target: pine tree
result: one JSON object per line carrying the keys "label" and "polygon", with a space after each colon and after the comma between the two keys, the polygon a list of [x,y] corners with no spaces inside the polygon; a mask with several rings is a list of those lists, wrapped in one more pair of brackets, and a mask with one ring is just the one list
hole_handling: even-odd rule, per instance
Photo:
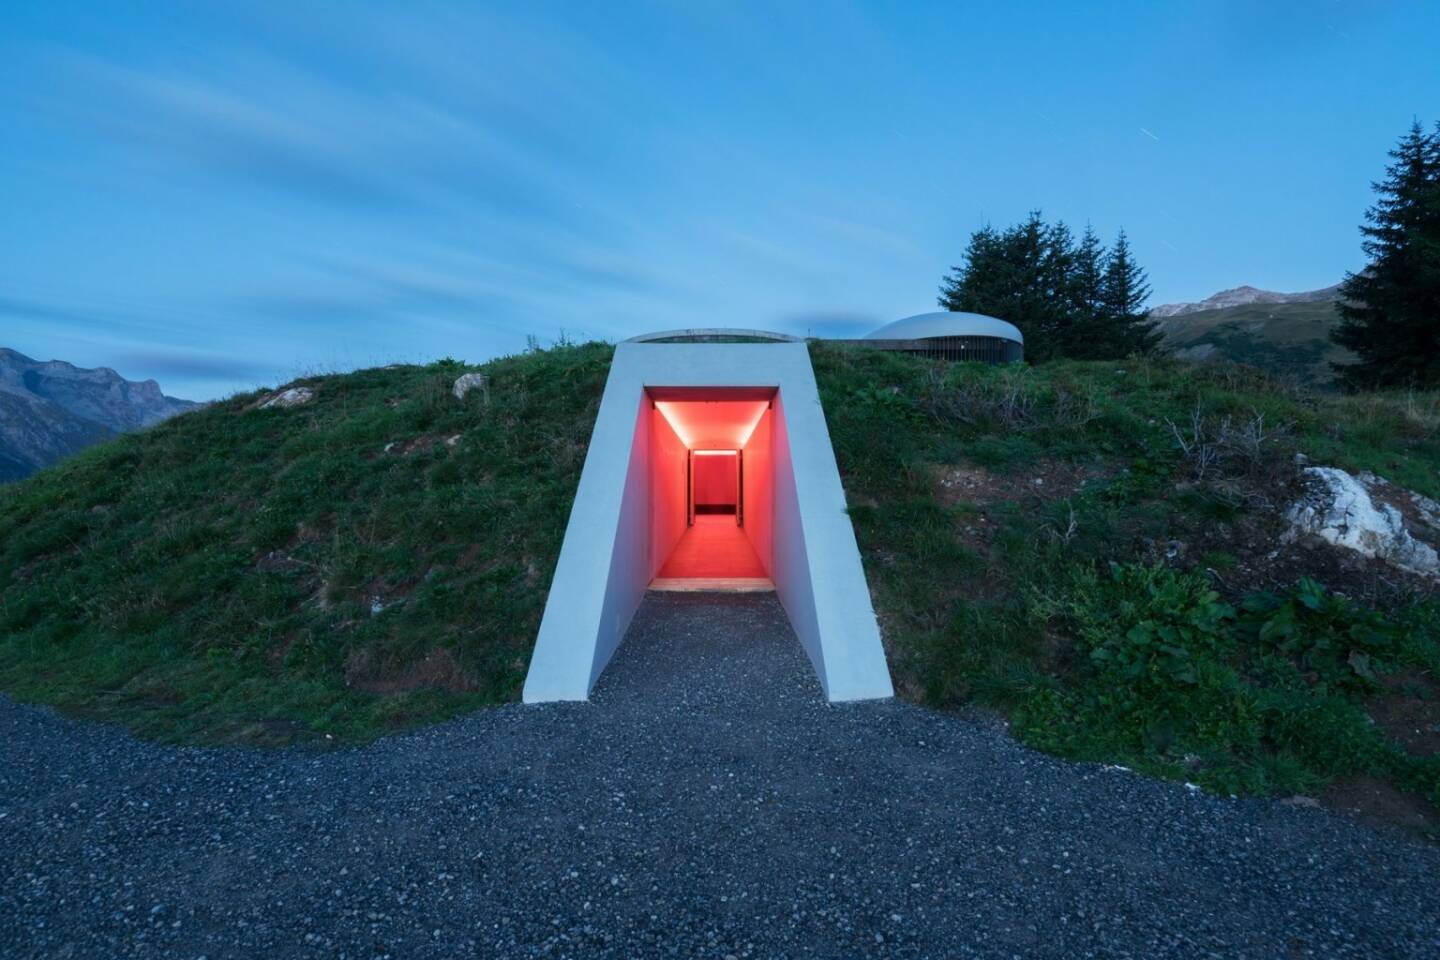
{"label": "pine tree", "polygon": [[1037,210],[1023,222],[999,231],[988,225],[972,234],[961,264],[943,278],[938,302],[944,309],[987,314],[1011,322],[1024,333],[1026,357],[1034,363],[1058,357],[1110,359],[1150,349],[1160,340],[1142,309],[1149,292],[1144,273],[1132,259],[1123,231],[1113,253],[1107,251],[1089,226],[1078,243],[1063,221],[1049,226]]}
{"label": "pine tree", "polygon": [[1115,358],[1153,350],[1162,339],[1155,322],[1149,320],[1144,305],[1150,294],[1146,273],[1132,258],[1126,234],[1122,228],[1107,259],[1102,287],[1103,320],[1096,333],[1103,345],[1103,358]]}
{"label": "pine tree", "polygon": [[1023,222],[999,232],[988,226],[972,234],[962,265],[953,269],[942,281],[939,303],[944,309],[979,313],[1004,319],[1018,327],[1025,336],[1027,357],[1036,363],[1060,354],[1060,332],[1069,317],[1063,297],[1069,254],[1069,230],[1062,224],[1050,228],[1036,210]]}
{"label": "pine tree", "polygon": [[1373,185],[1379,197],[1361,227],[1368,264],[1360,273],[1348,274],[1341,287],[1340,324],[1332,333],[1333,341],[1356,353],[1357,363],[1332,365],[1346,388],[1397,386],[1434,386],[1440,383],[1440,124],[1427,136],[1417,120],[1389,155],[1393,161],[1386,169],[1386,180]]}
{"label": "pine tree", "polygon": [[1074,249],[1066,297],[1071,315],[1068,334],[1062,349],[1066,356],[1078,358],[1095,358],[1103,355],[1105,345],[1094,334],[1104,328],[1104,280],[1108,254],[1091,225],[1087,224],[1084,234]]}

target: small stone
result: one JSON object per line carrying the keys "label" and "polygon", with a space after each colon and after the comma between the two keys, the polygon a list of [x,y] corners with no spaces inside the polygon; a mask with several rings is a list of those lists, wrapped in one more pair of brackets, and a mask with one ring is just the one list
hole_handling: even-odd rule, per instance
{"label": "small stone", "polygon": [[455,380],[452,388],[454,396],[462,401],[470,391],[476,389],[480,390],[485,403],[489,403],[488,378],[485,374],[472,372],[463,375]]}
{"label": "small stone", "polygon": [[260,409],[277,408],[288,408],[306,404],[314,400],[314,391],[308,387],[290,387],[275,393],[266,398],[260,405]]}

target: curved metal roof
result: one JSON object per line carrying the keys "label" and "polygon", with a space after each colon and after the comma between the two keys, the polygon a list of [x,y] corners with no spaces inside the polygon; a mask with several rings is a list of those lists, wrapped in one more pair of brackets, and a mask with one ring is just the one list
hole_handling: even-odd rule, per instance
{"label": "curved metal roof", "polygon": [[965,336],[983,336],[1007,339],[1024,344],[1023,335],[1020,330],[1008,322],[981,314],[961,312],[934,312],[909,317],[892,322],[867,335],[864,339],[895,340],[915,340],[942,337]]}

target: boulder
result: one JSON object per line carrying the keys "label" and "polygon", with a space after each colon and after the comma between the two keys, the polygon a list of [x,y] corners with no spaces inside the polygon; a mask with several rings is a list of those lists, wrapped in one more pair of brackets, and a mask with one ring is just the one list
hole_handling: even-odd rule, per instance
{"label": "boulder", "polygon": [[1291,524],[1291,536],[1313,535],[1337,547],[1375,558],[1411,573],[1440,579],[1440,558],[1433,546],[1417,539],[1407,527],[1404,514],[1392,502],[1385,502],[1391,493],[1412,497],[1408,491],[1400,491],[1379,478],[1362,475],[1358,477],[1334,467],[1306,467],[1301,471],[1306,493],[1287,510],[1286,518]]}
{"label": "boulder", "polygon": [[462,401],[471,390],[479,389],[485,402],[489,401],[488,378],[485,374],[472,372],[463,375],[455,380],[453,387],[454,396]]}
{"label": "boulder", "polygon": [[260,409],[275,408],[288,408],[306,404],[314,400],[314,393],[312,389],[307,387],[289,387],[275,393],[266,398],[259,406]]}

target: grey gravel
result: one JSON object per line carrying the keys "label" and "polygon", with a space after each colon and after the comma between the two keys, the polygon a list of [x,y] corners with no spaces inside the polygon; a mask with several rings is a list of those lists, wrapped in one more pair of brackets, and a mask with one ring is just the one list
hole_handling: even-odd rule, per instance
{"label": "grey gravel", "polygon": [[1267,801],[1222,799],[1122,771],[1039,756],[1010,740],[996,722],[943,715],[898,702],[828,705],[773,596],[652,595],[590,703],[501,707],[359,748],[327,752],[168,748],[137,741],[124,732],[0,700],[0,956],[8,957],[1065,957],[1440,957],[1440,849],[1327,812]]}

